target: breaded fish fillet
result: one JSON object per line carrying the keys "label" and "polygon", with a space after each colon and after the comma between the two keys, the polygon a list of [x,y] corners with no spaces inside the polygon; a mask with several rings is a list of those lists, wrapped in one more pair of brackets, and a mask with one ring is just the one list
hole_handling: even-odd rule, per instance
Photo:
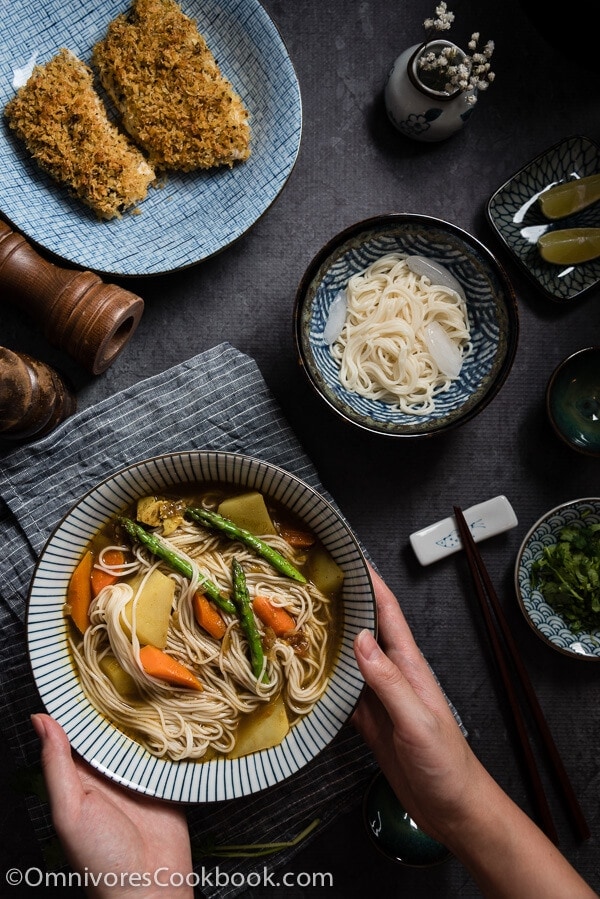
{"label": "breaded fish fillet", "polygon": [[93,75],[90,69],[69,50],[63,48],[47,64],[36,66],[27,82],[7,104],[4,111],[9,124],[41,167],[52,177],[65,185],[101,218],[111,219],[143,200],[150,184],[155,178],[155,173],[142,154],[108,119],[105,107],[93,86]]}
{"label": "breaded fish fillet", "polygon": [[123,126],[157,169],[190,171],[224,165],[231,166],[236,162],[246,160],[250,154],[250,131],[247,111],[231,84],[222,74],[205,40],[199,33],[195,22],[184,14],[175,0],[134,0],[131,10],[110,23],[106,37],[95,45],[92,57],[104,87],[122,116]]}

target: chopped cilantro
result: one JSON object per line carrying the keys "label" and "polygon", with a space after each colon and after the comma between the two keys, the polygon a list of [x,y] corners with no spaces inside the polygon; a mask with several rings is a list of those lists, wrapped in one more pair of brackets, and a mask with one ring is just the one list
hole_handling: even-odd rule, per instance
{"label": "chopped cilantro", "polygon": [[600,628],[600,524],[591,524],[587,526],[569,525],[559,530],[557,543],[544,547],[542,556],[532,564],[531,584],[540,590],[545,600],[560,614],[573,632],[592,631]]}

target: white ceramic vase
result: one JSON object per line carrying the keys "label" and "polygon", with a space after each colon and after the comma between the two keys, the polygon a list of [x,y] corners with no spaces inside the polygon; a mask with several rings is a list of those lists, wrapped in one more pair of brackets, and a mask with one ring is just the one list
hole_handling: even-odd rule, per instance
{"label": "white ceramic vase", "polygon": [[423,75],[417,62],[423,52],[435,51],[447,47],[453,48],[464,58],[464,52],[450,41],[440,39],[409,47],[393,62],[384,90],[385,107],[392,124],[404,135],[417,141],[432,142],[444,140],[464,127],[475,106],[467,100],[475,92],[458,90],[452,93],[432,88],[423,82]]}

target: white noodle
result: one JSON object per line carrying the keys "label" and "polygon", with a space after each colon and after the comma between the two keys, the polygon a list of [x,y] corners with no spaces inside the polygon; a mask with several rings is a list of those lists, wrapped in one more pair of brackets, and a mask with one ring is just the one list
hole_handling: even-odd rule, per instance
{"label": "white noodle", "polygon": [[461,350],[464,358],[470,350],[470,332],[465,305],[459,294],[448,288],[432,285],[427,277],[411,272],[401,254],[390,253],[377,260],[363,271],[351,277],[346,288],[348,303],[345,326],[330,351],[340,366],[340,380],[344,387],[367,398],[390,403],[392,408],[408,414],[427,414],[435,409],[435,395],[450,387],[452,381],[440,371],[427,346],[423,329],[433,321],[437,321]]}
{"label": "white noodle", "polygon": [[[126,572],[148,575],[157,567],[177,584],[165,651],[197,675],[204,688],[202,692],[170,685],[144,672],[139,659],[140,644],[135,634],[136,604],[141,591],[123,583],[103,588],[91,605],[91,625],[82,637],[71,637],[72,649],[85,693],[96,708],[155,755],[172,759],[201,759],[207,754],[225,754],[233,750],[240,718],[281,693],[285,701],[291,725],[308,712],[327,688],[333,615],[332,602],[312,584],[301,585],[277,573],[269,564],[245,547],[185,522],[167,540],[191,563],[194,574],[191,582],[138,549]],[[194,617],[192,599],[203,574],[217,584],[225,595],[231,591],[231,561],[235,555],[245,571],[250,598],[261,594],[287,609],[297,622],[296,630],[309,639],[306,655],[298,654],[288,642],[278,639],[265,654],[268,683],[263,683],[252,674],[247,641],[236,616],[222,613],[229,629],[221,642],[214,639],[198,626]],[[118,693],[99,665],[106,654],[114,655],[123,669],[135,680],[139,696],[129,700]],[[294,551],[281,537],[270,536],[263,538],[292,560]],[[133,599],[130,624],[125,625],[125,606]],[[266,630],[257,618],[260,634],[266,638]]]}

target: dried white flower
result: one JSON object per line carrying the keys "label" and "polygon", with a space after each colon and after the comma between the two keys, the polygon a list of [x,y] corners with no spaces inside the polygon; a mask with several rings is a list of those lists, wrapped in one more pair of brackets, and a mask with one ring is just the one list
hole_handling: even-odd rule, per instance
{"label": "dried white flower", "polygon": [[[495,73],[490,68],[490,61],[495,48],[494,42],[490,40],[479,50],[480,32],[473,32],[468,43],[469,53],[462,54],[450,47],[422,52],[417,65],[424,72],[434,73],[439,78],[431,86],[438,90],[451,94],[458,90],[464,92],[475,92],[465,99],[471,106],[477,102],[476,92],[486,90],[495,77]],[[435,9],[435,18],[427,18],[423,24],[428,35],[425,46],[434,39],[434,33],[448,30],[455,19],[454,15],[447,7],[447,2],[440,2]]]}

